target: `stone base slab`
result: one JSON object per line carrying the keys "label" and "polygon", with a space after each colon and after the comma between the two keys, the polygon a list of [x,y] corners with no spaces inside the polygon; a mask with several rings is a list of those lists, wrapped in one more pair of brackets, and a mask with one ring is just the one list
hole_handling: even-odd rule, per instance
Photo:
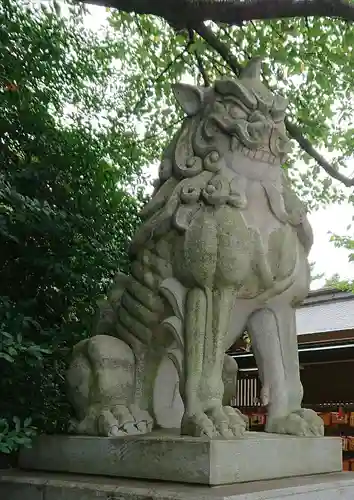
{"label": "stone base slab", "polygon": [[338,472],[342,470],[341,438],[308,438],[249,432],[242,438],[230,440],[217,439],[213,440],[153,433],[148,435],[110,438],[82,436],[41,436],[35,440],[32,449],[23,449],[20,454],[19,465],[22,469],[109,476],[213,485],[219,485],[318,474]]}
{"label": "stone base slab", "polygon": [[0,470],[0,498],[4,500],[339,500],[354,500],[354,473],[341,473],[256,482],[214,487],[199,485],[186,485],[163,482],[158,483],[139,480],[132,480],[52,473],[48,473]]}

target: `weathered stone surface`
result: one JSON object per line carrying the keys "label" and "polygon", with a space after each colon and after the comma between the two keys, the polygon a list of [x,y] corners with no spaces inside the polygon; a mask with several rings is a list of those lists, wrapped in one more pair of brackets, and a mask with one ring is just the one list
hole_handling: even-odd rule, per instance
{"label": "weathered stone surface", "polygon": [[[217,80],[212,87],[202,88],[181,84],[174,86],[175,96],[186,116],[182,126],[165,151],[152,198],[142,211],[144,221],[131,243],[131,276],[118,273],[105,301],[100,302],[100,316],[94,336],[76,345],[68,375],[69,394],[77,416],[71,429],[78,434],[113,436],[148,433],[161,422],[180,426],[183,435],[231,438],[245,434],[247,424],[239,411],[228,405],[230,382],[236,378],[237,366],[224,354],[246,329],[250,334],[263,387],[262,396],[268,407],[267,432],[304,436],[323,435],[323,422],[314,412],[301,410],[303,392],[300,380],[294,306],[308,294],[310,277],[307,259],[313,239],[305,208],[292,190],[282,165],[290,148],[284,122],[287,100],[272,93],[261,81],[261,62],[257,59],[250,62],[237,79]],[[167,409],[177,378],[169,375],[165,381],[172,386],[159,392],[157,376],[168,358],[175,364],[184,417],[169,415]],[[176,404],[176,412],[181,411],[181,404]],[[226,395],[223,381],[227,381]]]}
{"label": "weathered stone surface", "polygon": [[179,388],[179,378],[178,373],[171,359],[166,357],[159,368],[155,382],[154,393],[154,414],[157,426],[169,429],[173,428],[180,429],[182,417],[183,417],[184,407]]}
{"label": "weathered stone surface", "polygon": [[6,500],[44,500],[44,484],[32,484],[31,482],[13,481],[14,480],[7,481],[6,478],[9,473],[11,478],[11,473],[7,470],[3,476],[2,471],[0,470],[0,498]]}
{"label": "weathered stone surface", "polygon": [[159,483],[97,477],[93,478],[76,475],[36,473],[29,473],[21,471],[6,472],[2,475],[0,470],[0,498],[6,500],[291,500],[352,500],[354,496],[354,473],[342,473],[294,478],[217,487],[211,487],[192,485],[188,486],[174,483]]}
{"label": "weathered stone surface", "polygon": [[118,438],[103,438],[84,436],[43,436],[36,440],[32,449],[23,449],[20,455],[20,468],[100,475],[215,485],[287,477],[299,475],[324,473],[340,471],[342,466],[341,451],[341,440],[337,438],[301,438],[249,432],[245,437],[233,440],[198,438],[150,434],[145,436],[134,436]]}

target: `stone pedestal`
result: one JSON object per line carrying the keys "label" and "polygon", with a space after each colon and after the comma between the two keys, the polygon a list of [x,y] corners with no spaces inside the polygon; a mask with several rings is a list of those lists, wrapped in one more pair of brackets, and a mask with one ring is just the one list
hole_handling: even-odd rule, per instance
{"label": "stone pedestal", "polygon": [[19,464],[22,469],[93,475],[100,475],[140,479],[158,480],[209,485],[220,485],[337,472],[342,470],[341,440],[337,438],[305,438],[248,432],[244,438],[229,440],[216,439],[212,440],[152,433],[148,435],[112,438],[77,436],[42,436],[35,441],[32,449],[25,449],[21,451]]}
{"label": "stone pedestal", "polygon": [[340,500],[354,500],[354,473],[342,473],[312,476],[212,487],[200,485],[184,485],[176,483],[158,482],[149,482],[141,480],[132,480],[51,473],[36,473],[20,471],[0,471],[0,498],[4,500]]}

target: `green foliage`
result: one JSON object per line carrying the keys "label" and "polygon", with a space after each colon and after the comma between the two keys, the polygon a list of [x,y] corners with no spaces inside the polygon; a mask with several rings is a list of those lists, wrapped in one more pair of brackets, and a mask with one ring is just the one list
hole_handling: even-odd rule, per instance
{"label": "green foliage", "polygon": [[[350,263],[353,264],[354,262],[354,239],[349,236],[344,236],[332,234],[331,240],[337,248],[345,248],[348,252],[348,258]],[[332,286],[340,289],[344,291],[350,291],[354,293],[354,280],[352,279],[348,280],[347,277],[341,277],[337,274],[328,279],[325,286]],[[348,226],[348,230],[352,229],[352,226]]]}
{"label": "green foliage", "polygon": [[18,0],[5,0],[0,7],[0,42],[2,56],[0,66],[0,249],[2,257],[0,271],[0,389],[1,395],[0,418],[0,451],[9,452],[29,442],[35,428],[49,432],[64,429],[68,416],[68,406],[65,400],[63,372],[68,349],[90,332],[96,297],[105,291],[108,283],[118,269],[127,269],[126,244],[136,227],[141,196],[138,186],[140,169],[148,159],[148,150],[141,149],[133,127],[124,126],[124,99],[113,63],[118,47],[109,38],[85,30],[79,8],[71,7],[67,18],[60,17],[54,9],[36,9]]}
{"label": "green foliage", "polygon": [[[354,62],[354,31],[352,25],[343,21],[330,19],[297,19],[249,22],[240,27],[209,23],[210,28],[240,64],[254,56],[263,56],[265,63],[265,76],[272,87],[289,97],[290,102],[289,115],[292,121],[300,126],[303,134],[311,140],[312,144],[331,158],[331,163],[345,173],[350,173],[348,162],[353,156],[354,146],[354,136],[352,127],[354,75],[352,69]],[[198,56],[210,80],[231,74],[230,68],[214,49],[197,35],[191,41],[187,32],[178,34],[164,21],[155,17],[113,12],[110,21],[122,46],[125,57],[122,66],[122,73],[132,73],[130,90],[135,118],[146,124],[145,139],[158,136],[159,144],[163,143],[176,127],[180,115],[174,102],[171,85],[174,81],[188,78],[203,85]],[[346,198],[344,192],[303,150],[296,146],[287,164],[295,188],[310,208]]]}
{"label": "green foliage", "polygon": [[[334,233],[331,237],[331,239],[334,243],[336,247],[342,247],[346,249],[350,252],[349,255],[349,260],[350,262],[354,262],[354,240],[347,236],[334,235]],[[352,228],[352,226],[348,226],[348,230]]]}
{"label": "green foliage", "polygon": [[342,291],[354,293],[354,280],[349,280],[341,279],[340,275],[338,274],[334,274],[334,275],[326,280],[325,285],[326,288],[336,288]]}
{"label": "green foliage", "polygon": [[[298,126],[314,147],[328,159],[334,167],[348,177],[352,176],[354,156],[354,137],[352,119],[354,111],[354,49],[354,32],[353,25],[337,19],[296,18],[273,21],[248,22],[238,27],[212,23],[206,24],[225,45],[240,65],[252,56],[264,57],[264,75],[271,86],[289,98],[289,119]],[[179,125],[182,116],[173,97],[172,84],[180,79],[204,85],[200,66],[212,81],[216,78],[233,75],[230,67],[215,50],[196,34],[192,37],[187,31],[177,33],[162,19],[151,16],[141,16],[115,11],[110,15],[110,22],[125,56],[121,63],[121,70],[129,84],[129,91],[134,119],[144,124],[143,135],[146,144],[154,143],[157,159],[163,146]],[[344,189],[343,185],[333,179],[305,152],[294,141],[294,148],[286,166],[295,189],[311,211],[328,203],[346,200],[353,205],[354,197],[351,189]],[[337,239],[337,245],[346,245],[346,239]]]}
{"label": "green foliage", "polygon": [[11,427],[6,419],[0,419],[0,453],[4,453],[9,454],[23,446],[26,447],[30,447],[32,439],[36,433],[36,428],[31,425],[31,418],[26,418],[22,425],[18,417],[13,417],[12,425]]}

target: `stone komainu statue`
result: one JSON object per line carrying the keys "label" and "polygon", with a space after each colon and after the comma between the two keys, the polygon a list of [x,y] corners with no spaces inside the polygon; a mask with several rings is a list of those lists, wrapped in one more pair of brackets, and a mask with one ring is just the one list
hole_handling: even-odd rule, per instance
{"label": "stone komainu statue", "polygon": [[224,382],[238,367],[225,353],[247,328],[251,338],[262,384],[262,398],[268,409],[267,432],[301,435],[322,435],[322,421],[313,411],[301,409],[303,392],[300,380],[294,306],[308,294],[310,276],[307,256],[312,244],[312,233],[303,205],[292,191],[281,165],[289,148],[284,123],[287,100],[270,92],[260,81],[260,60],[250,61],[238,79],[217,80],[212,88],[202,88],[181,84],[175,85],[175,97],[187,115],[181,128],[165,151],[153,197],[143,210],[144,221],[131,244],[132,271],[130,276],[119,274],[104,306],[95,336],[76,344],[67,376],[70,396],[77,416],[72,428],[77,433],[115,435],[150,432],[156,422],[153,405],[155,380],[161,362],[167,356],[172,359],[179,376],[179,387],[184,409],[181,425],[181,434],[231,437],[242,435],[246,427],[245,419],[238,410],[223,404]]}

